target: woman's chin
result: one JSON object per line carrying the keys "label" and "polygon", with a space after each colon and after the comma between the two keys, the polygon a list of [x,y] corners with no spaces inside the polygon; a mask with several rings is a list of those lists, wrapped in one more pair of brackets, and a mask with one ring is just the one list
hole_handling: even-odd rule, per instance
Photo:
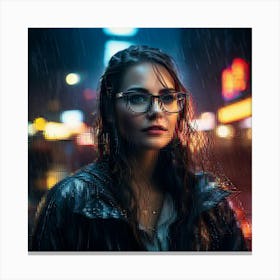
{"label": "woman's chin", "polygon": [[165,141],[168,139],[145,139],[145,141],[143,141],[137,145],[140,148],[150,150],[158,150],[162,149],[167,146],[170,141]]}

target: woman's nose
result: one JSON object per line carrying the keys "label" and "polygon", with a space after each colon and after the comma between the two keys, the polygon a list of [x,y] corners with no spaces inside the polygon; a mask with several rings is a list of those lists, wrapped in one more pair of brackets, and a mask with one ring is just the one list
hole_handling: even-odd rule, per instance
{"label": "woman's nose", "polygon": [[163,113],[163,111],[162,106],[159,99],[157,98],[153,98],[151,106],[149,112],[148,110],[149,115],[151,115]]}

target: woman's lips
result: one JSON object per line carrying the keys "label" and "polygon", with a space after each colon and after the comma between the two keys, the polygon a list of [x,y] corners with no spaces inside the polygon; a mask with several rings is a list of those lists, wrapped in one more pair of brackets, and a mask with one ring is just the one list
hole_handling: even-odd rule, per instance
{"label": "woman's lips", "polygon": [[142,129],[142,131],[149,135],[153,135],[155,136],[160,135],[166,132],[167,130],[167,129],[161,126],[153,126],[149,127]]}
{"label": "woman's lips", "polygon": [[156,130],[148,130],[147,129],[146,134],[153,136],[158,136],[163,134],[166,132],[163,130],[158,130],[154,129]]}

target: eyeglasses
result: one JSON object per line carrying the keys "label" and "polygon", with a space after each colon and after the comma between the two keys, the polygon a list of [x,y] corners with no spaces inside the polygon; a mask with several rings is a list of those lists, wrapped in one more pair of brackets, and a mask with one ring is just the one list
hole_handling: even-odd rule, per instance
{"label": "eyeglasses", "polygon": [[157,96],[150,93],[141,92],[134,90],[130,90],[126,92],[120,92],[116,94],[116,99],[124,98],[126,102],[128,109],[135,113],[146,113],[151,109],[152,103],[156,97],[159,101],[159,104],[164,111],[170,113],[176,113],[180,112],[183,108],[187,97],[187,93],[178,92],[169,90],[165,93]]}

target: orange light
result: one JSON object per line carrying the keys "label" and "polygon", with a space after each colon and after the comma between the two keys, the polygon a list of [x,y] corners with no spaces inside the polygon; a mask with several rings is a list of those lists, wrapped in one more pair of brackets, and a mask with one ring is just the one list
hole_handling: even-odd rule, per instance
{"label": "orange light", "polygon": [[222,93],[223,97],[227,100],[230,100],[240,95],[240,93],[248,88],[249,67],[246,61],[240,58],[236,58],[235,60],[234,58],[232,65],[228,68],[224,69],[222,72]]}
{"label": "orange light", "polygon": [[47,179],[46,184],[47,182],[47,188],[50,189],[58,182],[60,181],[68,175],[68,173],[65,169],[59,170],[61,169],[52,169],[47,172]]}
{"label": "orange light", "polygon": [[234,91],[234,81],[233,76],[231,71],[232,70],[228,68],[224,70],[223,69],[222,76],[222,90],[223,96],[227,99],[231,99],[229,98],[233,97]]}
{"label": "orange light", "polygon": [[250,128],[248,128],[246,132],[246,136],[248,140],[252,140],[252,129]]}
{"label": "orange light", "polygon": [[228,105],[218,110],[218,118],[219,122],[224,123],[228,123],[240,120],[251,116],[252,112],[251,103],[252,103],[252,99],[251,97],[241,101]]}
{"label": "orange light", "polygon": [[241,221],[241,229],[245,238],[251,238],[252,234],[251,224],[247,221],[245,219]]}
{"label": "orange light", "polygon": [[231,70],[232,68],[232,72],[234,83],[234,89],[237,91],[243,91],[247,88],[248,72],[248,67],[247,63],[242,59],[238,58],[236,59],[234,59],[232,65]]}
{"label": "orange light", "polygon": [[59,181],[59,179],[57,178],[58,177],[52,174],[49,174],[47,178],[47,188],[50,189]]}

